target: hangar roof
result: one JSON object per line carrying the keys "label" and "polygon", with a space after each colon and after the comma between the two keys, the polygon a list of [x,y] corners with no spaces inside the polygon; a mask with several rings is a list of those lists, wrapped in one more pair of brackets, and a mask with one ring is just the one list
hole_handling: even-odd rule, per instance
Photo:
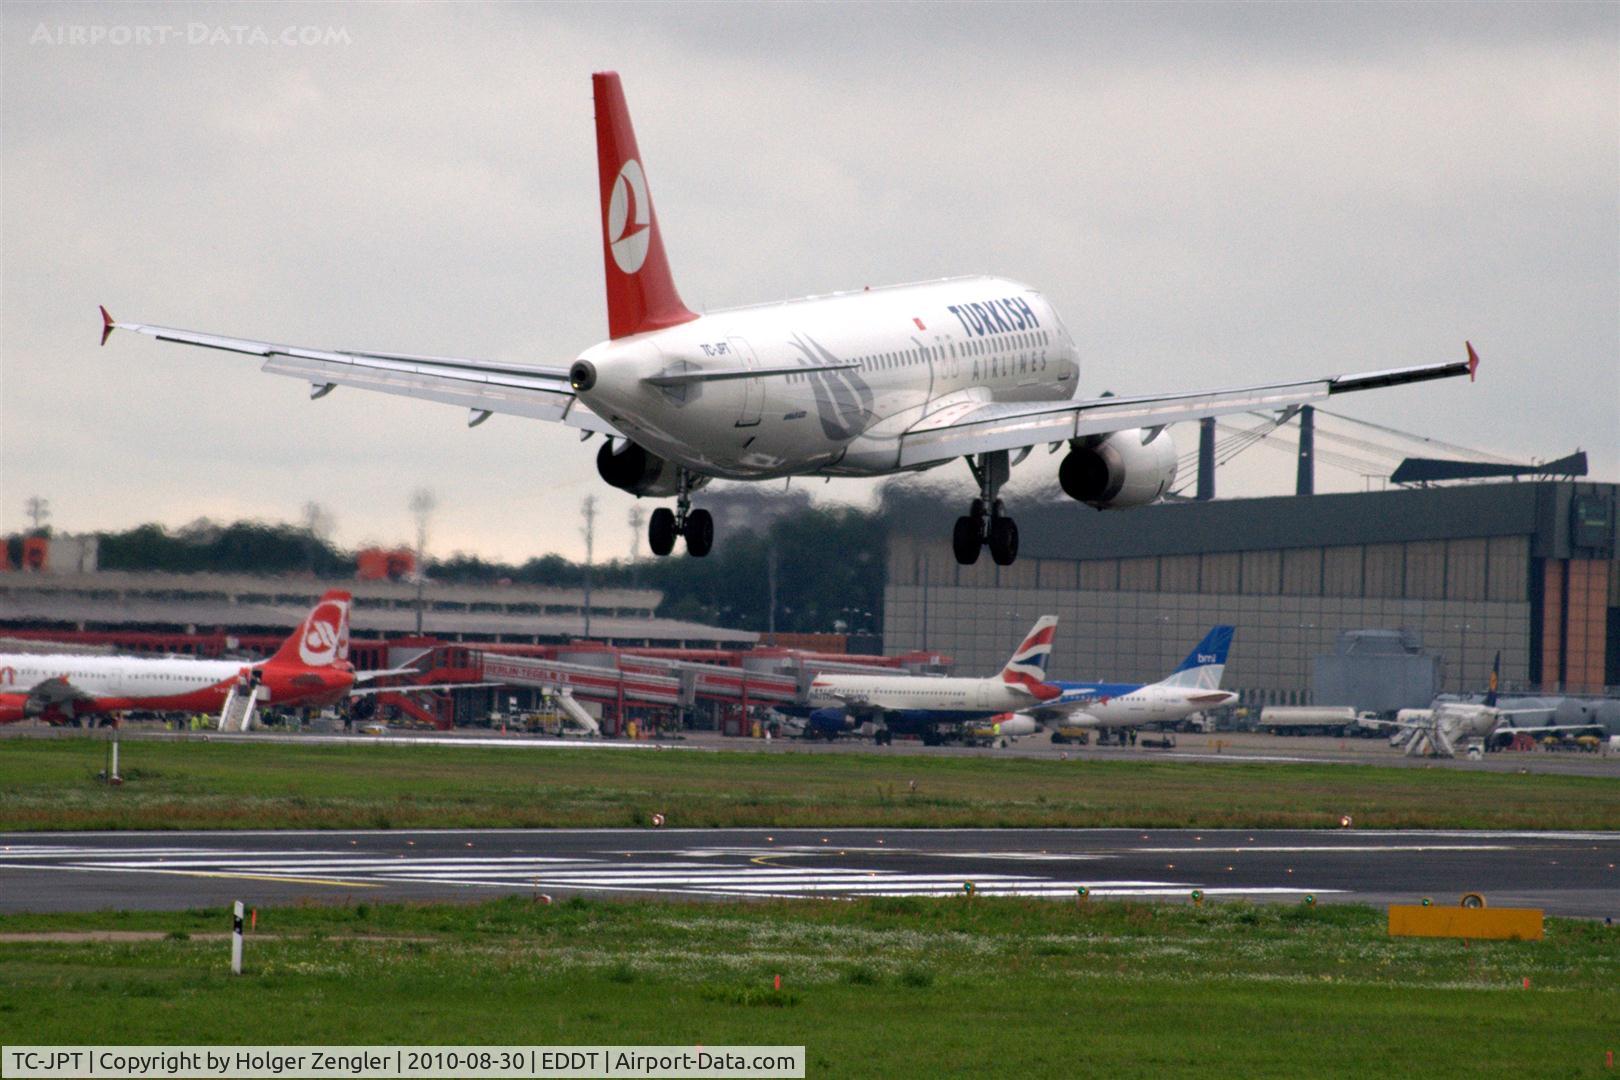
{"label": "hangar roof", "polygon": [[[1020,557],[1092,559],[1522,535],[1531,537],[1533,556],[1614,558],[1617,485],[1579,482],[1519,482],[1373,492],[1166,503],[1123,511],[1098,511],[1073,501],[1019,500],[1010,491],[1006,502],[1020,529]],[[965,511],[967,499],[942,499],[937,491],[889,489],[884,500],[896,532],[946,538],[955,517]],[[1577,498],[1606,514],[1607,534],[1595,545],[1588,534],[1578,537],[1572,523]]]}

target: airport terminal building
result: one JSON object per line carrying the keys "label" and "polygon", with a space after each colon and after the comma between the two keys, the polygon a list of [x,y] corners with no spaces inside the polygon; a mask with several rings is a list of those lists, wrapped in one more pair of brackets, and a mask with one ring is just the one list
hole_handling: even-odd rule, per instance
{"label": "airport terminal building", "polygon": [[1333,653],[1340,633],[1367,629],[1396,631],[1442,658],[1442,690],[1482,690],[1500,650],[1504,688],[1592,694],[1620,683],[1620,564],[1616,560],[1617,484],[1536,481],[1360,493],[1174,503],[1103,513],[1072,501],[1013,504],[1022,537],[1018,562],[1002,568],[986,557],[973,566],[958,566],[948,540],[957,505],[891,491],[892,521],[884,615],[885,651],[935,650],[955,656],[958,674],[994,672],[1035,617],[1050,612],[1062,617],[1050,664],[1059,677],[1154,681],[1173,669],[1212,624],[1230,623],[1238,627],[1224,682],[1251,704],[1309,704],[1314,658]]}

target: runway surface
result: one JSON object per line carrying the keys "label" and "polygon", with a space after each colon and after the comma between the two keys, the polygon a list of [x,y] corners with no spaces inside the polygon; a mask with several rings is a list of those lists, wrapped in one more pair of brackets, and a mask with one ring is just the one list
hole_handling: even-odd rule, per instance
{"label": "runway surface", "polygon": [[0,834],[0,912],[183,908],[242,900],[261,906],[303,901],[477,900],[507,894],[610,894],[713,899],[961,894],[969,881],[980,894],[1073,898],[1082,885],[1096,898],[1184,899],[1196,888],[1212,899],[1237,897],[1294,902],[1311,893],[1323,901],[1455,903],[1464,892],[1481,891],[1493,905],[1543,907],[1549,914],[1620,917],[1620,833],[1039,830],[742,830],[498,830],[203,833]]}

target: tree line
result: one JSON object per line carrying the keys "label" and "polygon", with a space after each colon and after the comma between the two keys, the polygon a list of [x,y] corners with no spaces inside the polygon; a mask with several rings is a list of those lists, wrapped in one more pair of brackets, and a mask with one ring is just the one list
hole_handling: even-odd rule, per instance
{"label": "tree line", "polygon": [[[777,518],[761,531],[738,531],[721,538],[708,558],[621,559],[595,565],[589,570],[594,588],[645,587],[663,593],[657,615],[761,632],[770,627],[770,585],[774,570],[777,630],[787,632],[876,632],[881,627],[887,529],[883,512],[857,508],[811,506]],[[356,553],[337,547],[308,528],[290,524],[243,521],[219,525],[204,521],[174,531],[155,523],[99,534],[99,566],[106,570],[243,573],[267,575],[308,574],[323,578],[353,578],[357,567]],[[570,587],[584,585],[587,567],[553,553],[510,565],[459,552],[443,559],[428,559],[428,581],[493,585],[505,583]]]}

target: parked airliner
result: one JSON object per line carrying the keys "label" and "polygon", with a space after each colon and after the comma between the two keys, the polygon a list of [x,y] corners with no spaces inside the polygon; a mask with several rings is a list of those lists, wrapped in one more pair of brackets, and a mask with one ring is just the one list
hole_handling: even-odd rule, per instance
{"label": "parked airliner", "polygon": [[280,706],[332,704],[351,693],[357,676],[348,661],[350,593],[334,589],[325,593],[299,626],[270,658],[256,663],[176,657],[155,658],[21,653],[0,655],[0,724],[38,717],[58,724],[97,715],[135,710],[219,713],[234,688],[258,686],[261,703]]}
{"label": "parked airliner", "polygon": [[1235,628],[1220,624],[1212,629],[1170,676],[1153,684],[1051,681],[1061,691],[1058,697],[1023,710],[1002,725],[1003,734],[1027,734],[1035,722],[1053,731],[1053,741],[1061,741],[1068,731],[1097,730],[1101,740],[1110,729],[1124,742],[1126,733],[1150,724],[1175,723],[1196,713],[1231,705],[1239,695],[1219,689]]}
{"label": "parked airliner", "polygon": [[1521,725],[1514,718],[1518,716],[1545,716],[1548,710],[1542,708],[1505,709],[1498,702],[1501,656],[1498,651],[1492,668],[1483,702],[1457,701],[1435,701],[1428,709],[1401,709],[1394,721],[1371,720],[1372,725],[1395,728],[1406,736],[1405,753],[1409,756],[1455,757],[1459,749],[1466,748],[1482,753],[1493,746],[1497,737],[1509,739],[1516,734],[1573,736],[1579,734],[1599,734],[1603,730],[1600,724],[1555,724]]}
{"label": "parked airliner", "polygon": [[974,563],[985,546],[998,564],[1011,564],[1018,554],[1018,531],[998,496],[1012,468],[1040,444],[1067,451],[1058,476],[1065,494],[1099,509],[1141,506],[1163,497],[1175,477],[1177,454],[1166,425],[1229,413],[1291,409],[1336,394],[1474,373],[1478,360],[1470,344],[1466,360],[1248,386],[1121,396],[1081,394],[1080,349],[1050,301],[1035,288],[1007,278],[980,276],[870,289],[700,314],[684,305],[674,283],[618,74],[593,75],[601,221],[609,338],[558,366],[302,347],[115,320],[102,308],[102,343],[114,329],[262,358],[262,370],[307,380],[315,399],[341,385],[423,398],[466,408],[473,427],[499,412],[564,423],[605,437],[596,459],[601,479],[634,495],[676,499],[649,516],[649,547],[664,556],[682,536],[690,556],[706,555],[715,539],[712,515],[692,505],[692,494],[714,478],[754,481],[802,475],[867,477],[930,469],[964,457],[978,485],[978,495],[953,527],[953,553],[962,564]]}
{"label": "parked airliner", "polygon": [[787,713],[808,713],[808,732],[831,736],[856,726],[871,725],[877,743],[891,742],[894,733],[919,735],[928,744],[950,736],[965,722],[1020,709],[1059,697],[1060,689],[1045,682],[1045,672],[1058,619],[1054,616],[1041,616],[997,675],[985,678],[823,673],[815,676],[809,687],[806,706],[778,708]]}

